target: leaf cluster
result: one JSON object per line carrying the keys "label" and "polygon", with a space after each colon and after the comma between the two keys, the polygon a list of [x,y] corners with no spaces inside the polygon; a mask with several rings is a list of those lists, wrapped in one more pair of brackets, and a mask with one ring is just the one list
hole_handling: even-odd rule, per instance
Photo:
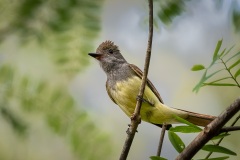
{"label": "leaf cluster", "polygon": [[42,48],[46,49],[52,59],[51,59],[57,66],[58,70],[64,73],[68,73],[69,76],[73,76],[84,68],[88,64],[88,60],[86,57],[86,53],[90,52],[94,45],[94,41],[98,34],[101,28],[100,16],[101,10],[103,4],[102,0],[97,1],[75,0],[52,0],[48,1],[40,0],[23,0],[21,1],[16,1],[10,2],[6,1],[0,2],[0,10],[2,11],[0,17],[0,42],[4,42],[14,37],[17,40],[14,42],[24,45],[28,45],[33,44]]}
{"label": "leaf cluster", "polygon": [[[197,71],[204,70],[202,77],[198,83],[194,88],[193,91],[198,92],[202,86],[234,86],[240,88],[240,85],[237,79],[240,74],[240,51],[234,54],[231,53],[232,47],[230,49],[226,49],[226,48],[221,51],[220,50],[222,44],[222,40],[219,40],[216,46],[212,59],[212,61],[208,67],[203,66],[205,65],[199,64],[195,65],[192,67],[192,71]],[[210,79],[214,77],[218,74],[223,72],[226,73],[226,76],[211,80]],[[214,70],[214,66],[218,65],[219,67],[219,63],[221,65],[220,69],[215,70],[217,71],[211,71]],[[229,82],[224,80],[232,80]]]}
{"label": "leaf cluster", "polygon": [[[176,17],[181,15],[182,14],[188,10],[186,8],[187,4],[191,1],[187,0],[179,0],[177,1],[173,0],[169,0],[167,1],[155,1],[156,11],[157,11],[156,16],[163,24],[167,25],[171,24]],[[236,33],[239,33],[240,29],[240,17],[239,4],[235,1],[230,3],[232,10],[229,16],[233,20],[231,21]],[[217,9],[222,9],[220,8],[224,5],[223,1],[216,1],[214,2]],[[157,20],[155,20],[154,25],[157,26]]]}
{"label": "leaf cluster", "polygon": [[168,1],[158,1],[159,8],[157,12],[157,15],[160,20],[165,24],[169,24],[172,23],[173,19],[177,16],[178,16],[183,12],[184,12],[185,5],[185,1],[183,0],[173,1],[175,0],[170,0]]}
{"label": "leaf cluster", "polygon": [[[183,125],[177,126],[170,128],[170,130],[168,132],[168,136],[170,141],[172,145],[178,153],[180,153],[184,150],[186,145],[177,133],[198,133],[202,131],[202,128],[199,127],[189,122],[188,121],[177,116],[175,116],[175,119],[180,122],[184,124],[186,125]],[[214,142],[215,141],[230,135],[229,133],[222,133],[220,134],[215,136],[211,139],[212,143],[213,144],[208,144],[204,145],[201,149],[203,151],[207,151],[211,153],[211,152],[218,153],[222,153],[224,154],[236,156],[237,154],[229,149],[222,146],[218,146],[220,145]],[[206,159],[210,160],[224,160],[230,158],[229,156],[222,156],[221,157],[209,158]],[[153,160],[167,160],[166,158],[162,157],[155,156],[151,156],[150,159]]]}
{"label": "leaf cluster", "polygon": [[[199,127],[181,118],[176,116],[175,118],[180,122],[187,125],[178,126],[171,128],[168,133],[169,139],[175,149],[178,153],[181,153],[185,148],[185,144],[177,134],[178,133],[197,133],[202,131],[202,128]],[[231,134],[226,133],[222,133],[222,134],[217,135],[214,137],[212,139],[213,144],[207,144],[202,147],[201,150],[210,152],[221,153],[225,154],[232,155],[236,156],[237,154],[229,149],[214,143],[214,140],[217,140],[230,135]],[[230,157],[228,156],[225,156],[221,157],[209,158],[209,160],[220,160],[227,159]]]}
{"label": "leaf cluster", "polygon": [[[224,48],[221,52],[220,49],[222,44],[222,40],[219,40],[216,46],[215,50],[213,54],[212,61],[208,67],[201,64],[195,65],[192,67],[192,71],[199,71],[204,70],[204,73],[198,84],[194,87],[193,91],[198,92],[201,87],[206,86],[231,86],[240,87],[239,83],[237,79],[240,74],[240,70],[239,66],[240,62],[240,52],[233,54],[230,52],[233,47],[229,49]],[[168,133],[169,139],[176,151],[180,153],[185,149],[185,143],[181,139],[176,133],[197,133],[202,131],[202,129],[195,125],[179,117],[175,117],[177,121],[187,125],[172,127]],[[207,144],[200,149],[207,152],[211,153],[215,152],[231,155],[238,155],[229,149],[219,145],[219,143],[215,143],[214,140],[221,140],[225,137],[231,135],[227,133],[222,133],[212,138],[213,144]],[[227,76],[216,79],[209,82],[210,79],[214,77],[219,73],[224,71],[227,73]],[[206,159],[217,160],[221,160],[228,159],[229,156],[211,158],[210,159],[208,155]],[[220,65],[219,64],[223,67],[212,72],[212,68],[216,65]],[[225,82],[226,79],[231,79],[231,82]],[[158,157],[154,157],[152,158],[158,159]]]}

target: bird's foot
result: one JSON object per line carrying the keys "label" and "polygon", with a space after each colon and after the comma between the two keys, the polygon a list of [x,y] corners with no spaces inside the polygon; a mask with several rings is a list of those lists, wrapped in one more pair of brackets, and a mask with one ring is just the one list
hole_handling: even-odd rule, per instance
{"label": "bird's foot", "polygon": [[143,97],[142,97],[138,95],[137,95],[136,99],[137,101],[141,101],[144,102],[144,101]]}
{"label": "bird's foot", "polygon": [[149,102],[142,97],[138,95],[137,94],[136,100],[139,101],[147,103]]}
{"label": "bird's foot", "polygon": [[147,100],[142,97],[141,98],[138,94],[136,98],[137,101],[141,101],[149,104],[149,105],[154,106],[154,103],[150,102],[150,100]]}

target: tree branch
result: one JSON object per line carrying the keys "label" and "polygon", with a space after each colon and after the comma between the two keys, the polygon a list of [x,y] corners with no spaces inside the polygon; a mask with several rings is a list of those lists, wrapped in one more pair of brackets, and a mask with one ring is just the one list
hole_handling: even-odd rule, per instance
{"label": "tree branch", "polygon": [[150,62],[151,54],[152,43],[153,31],[153,0],[150,0],[148,1],[149,5],[149,29],[148,44],[147,48],[145,61],[144,70],[142,81],[138,96],[136,105],[134,113],[132,117],[131,118],[131,123],[130,127],[127,132],[128,134],[123,147],[122,152],[119,159],[121,160],[125,160],[127,157],[133,140],[139,123],[140,123],[141,119],[140,115],[140,111],[142,102],[142,99],[144,92],[147,79],[147,76]]}
{"label": "tree branch", "polygon": [[167,125],[163,124],[162,126],[162,130],[160,136],[159,145],[158,146],[157,155],[155,156],[160,156],[161,154],[162,147],[165,134],[166,128],[167,130]]}
{"label": "tree branch", "polygon": [[240,130],[240,126],[232,126],[228,127],[223,127],[220,131],[220,133],[227,132],[236,131]]}
{"label": "tree branch", "polygon": [[191,159],[206,143],[218,133],[219,133],[222,127],[240,110],[240,97],[234,101],[227,109],[214,120],[204,128],[204,129],[181,153],[177,156],[176,160],[180,160]]}
{"label": "tree branch", "polygon": [[[231,126],[232,128],[240,118],[240,113],[232,123]],[[222,141],[224,138],[223,136],[216,144],[217,145],[219,145]],[[213,152],[209,152],[205,159],[208,159],[211,155]],[[227,134],[230,130],[226,132]],[[223,128],[222,127],[222,129],[223,129]]]}

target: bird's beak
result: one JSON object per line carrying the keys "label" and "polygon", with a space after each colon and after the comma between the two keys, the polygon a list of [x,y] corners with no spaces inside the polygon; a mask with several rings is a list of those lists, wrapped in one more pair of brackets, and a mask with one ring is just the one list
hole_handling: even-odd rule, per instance
{"label": "bird's beak", "polygon": [[87,55],[93,56],[91,57],[95,58],[99,60],[101,58],[102,54],[94,53],[90,53]]}

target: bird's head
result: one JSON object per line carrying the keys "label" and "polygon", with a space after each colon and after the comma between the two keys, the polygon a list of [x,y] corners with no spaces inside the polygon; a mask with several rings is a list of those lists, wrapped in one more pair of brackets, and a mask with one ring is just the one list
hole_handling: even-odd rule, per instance
{"label": "bird's head", "polygon": [[120,68],[121,66],[121,64],[126,63],[126,61],[120,52],[117,45],[116,45],[111,41],[106,41],[102,43],[101,43],[98,48],[97,47],[96,53],[90,53],[88,54],[98,60],[101,66],[106,73],[108,73],[112,71],[114,69]]}

